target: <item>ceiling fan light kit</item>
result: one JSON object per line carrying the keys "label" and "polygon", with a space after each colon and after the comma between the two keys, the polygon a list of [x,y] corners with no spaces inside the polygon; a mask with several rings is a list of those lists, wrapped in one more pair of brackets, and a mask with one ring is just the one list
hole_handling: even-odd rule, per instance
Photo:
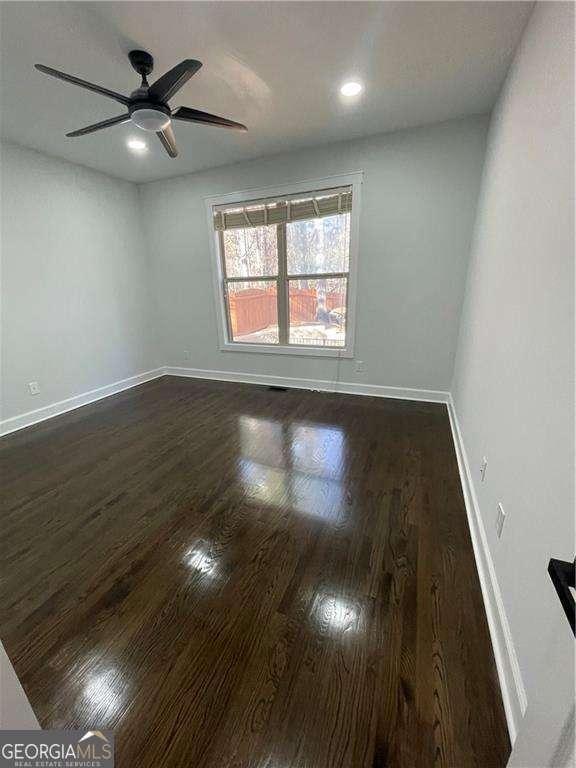
{"label": "ceiling fan light kit", "polygon": [[170,124],[171,120],[171,113],[154,107],[147,108],[145,107],[134,108],[129,114],[133,123],[142,130],[156,132],[160,131]]}
{"label": "ceiling fan light kit", "polygon": [[112,99],[124,105],[128,111],[123,114],[66,134],[67,137],[75,137],[95,132],[119,124],[131,121],[140,129],[156,133],[166,152],[171,158],[175,158],[178,154],[171,122],[177,120],[244,131],[248,130],[245,125],[222,117],[188,107],[180,107],[174,110],[169,106],[168,101],[202,66],[201,62],[191,59],[184,60],[167,72],[150,86],[146,77],[153,71],[153,57],[145,51],[136,50],[129,52],[129,59],[132,66],[141,77],[141,85],[127,97],[121,94],[44,65],[36,64],[35,68],[41,72]]}

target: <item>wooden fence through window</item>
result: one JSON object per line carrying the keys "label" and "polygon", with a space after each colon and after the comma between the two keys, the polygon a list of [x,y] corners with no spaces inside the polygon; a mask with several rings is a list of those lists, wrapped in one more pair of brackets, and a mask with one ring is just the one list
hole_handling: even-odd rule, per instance
{"label": "wooden fence through window", "polygon": [[[277,315],[277,307],[276,286],[265,289],[248,289],[229,294],[230,317],[232,332],[234,337],[253,333],[278,324]],[[290,292],[290,319],[292,324],[300,324],[313,323],[318,320],[318,299],[316,289],[298,289],[292,288]],[[345,293],[326,293],[326,308],[328,312],[345,306]]]}

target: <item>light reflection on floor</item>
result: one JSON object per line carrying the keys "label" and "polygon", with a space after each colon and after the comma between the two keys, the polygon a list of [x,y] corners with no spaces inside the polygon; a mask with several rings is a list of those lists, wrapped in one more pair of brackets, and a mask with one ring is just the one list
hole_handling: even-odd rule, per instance
{"label": "light reflection on floor", "polygon": [[118,668],[112,667],[105,671],[91,674],[84,686],[82,695],[83,705],[91,711],[95,722],[100,723],[110,722],[122,709],[126,696],[126,685]]}
{"label": "light reflection on floor", "polygon": [[297,422],[287,425],[268,419],[244,416],[239,416],[241,455],[238,461],[238,476],[248,496],[259,502],[279,507],[285,506],[305,515],[310,515],[324,520],[341,521],[345,513],[343,486],[341,480],[345,459],[345,435],[341,427]]}
{"label": "light reflection on floor", "polygon": [[348,633],[351,634],[357,632],[359,628],[361,610],[359,605],[342,597],[331,594],[319,594],[315,602],[313,609],[313,619],[320,630],[336,634]]}
{"label": "light reflection on floor", "polygon": [[342,475],[345,449],[345,435],[341,428],[333,426],[302,424],[294,424],[291,428],[290,445],[294,469],[309,473],[340,480]]}
{"label": "light reflection on floor", "polygon": [[193,571],[205,576],[216,576],[216,560],[211,553],[209,545],[204,541],[200,541],[192,547],[187,550],[184,556],[184,564]]}

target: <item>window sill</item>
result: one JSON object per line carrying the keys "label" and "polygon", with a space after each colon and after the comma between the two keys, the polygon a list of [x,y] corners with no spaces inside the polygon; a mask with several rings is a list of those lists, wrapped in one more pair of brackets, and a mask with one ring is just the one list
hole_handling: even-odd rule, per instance
{"label": "window sill", "polygon": [[233,352],[275,354],[311,357],[353,358],[353,350],[345,347],[337,348],[326,348],[310,346],[261,344],[236,342],[226,342],[220,345],[220,351]]}

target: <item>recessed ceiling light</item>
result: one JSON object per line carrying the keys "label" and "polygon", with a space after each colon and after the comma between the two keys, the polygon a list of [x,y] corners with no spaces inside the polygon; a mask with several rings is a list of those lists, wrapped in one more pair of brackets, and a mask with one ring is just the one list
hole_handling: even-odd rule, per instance
{"label": "recessed ceiling light", "polygon": [[128,148],[136,152],[143,152],[147,150],[147,146],[145,142],[139,139],[130,139],[127,143]]}
{"label": "recessed ceiling light", "polygon": [[350,81],[343,84],[340,89],[340,93],[344,96],[355,96],[361,93],[363,89],[362,84],[356,81]]}

